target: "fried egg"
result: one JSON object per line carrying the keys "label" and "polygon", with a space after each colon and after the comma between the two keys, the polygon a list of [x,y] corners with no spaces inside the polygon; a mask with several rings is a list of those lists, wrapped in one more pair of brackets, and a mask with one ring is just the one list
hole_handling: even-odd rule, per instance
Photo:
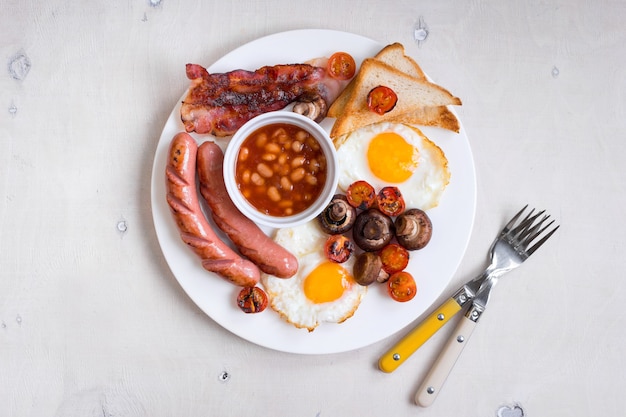
{"label": "fried egg", "polygon": [[270,299],[270,305],[283,319],[299,328],[305,328],[312,331],[323,322],[340,323],[353,316],[368,288],[355,282],[351,272],[353,267],[354,257],[350,258],[347,262],[340,264],[329,261],[324,254],[324,244],[328,236],[321,229],[315,220],[299,226],[279,229],[274,238],[277,243],[289,249],[299,260],[299,267],[297,272],[292,278],[282,279],[264,273],[261,278],[262,284]]}
{"label": "fried egg", "polygon": [[341,138],[337,151],[340,170],[338,187],[345,193],[349,185],[358,180],[366,180],[378,191],[384,186],[393,185],[399,187],[407,206],[426,210],[437,206],[450,178],[447,160],[443,151],[423,134],[418,128],[404,124],[387,122],[383,122],[361,128]]}

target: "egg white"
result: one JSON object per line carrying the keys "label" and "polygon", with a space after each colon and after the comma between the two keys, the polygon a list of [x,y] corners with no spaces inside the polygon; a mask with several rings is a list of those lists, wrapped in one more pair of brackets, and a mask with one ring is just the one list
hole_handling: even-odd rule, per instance
{"label": "egg white", "polygon": [[[351,184],[358,180],[364,180],[370,183],[378,192],[383,186],[393,185],[399,188],[404,198],[407,207],[418,208],[426,210],[437,206],[450,179],[450,172],[448,168],[448,162],[443,151],[434,143],[427,138],[417,127],[399,123],[383,122],[363,127],[346,135],[336,142],[340,144],[337,150],[339,165],[339,187],[344,193]],[[377,135],[385,132],[394,132],[403,137],[407,143],[418,149],[419,153],[418,166],[407,181],[399,183],[389,183],[375,176],[369,166],[367,156],[367,152],[370,141]]]}
{"label": "egg white", "polygon": [[[303,225],[289,228],[278,229],[274,239],[277,243],[290,250],[299,260],[299,267],[297,273],[291,278],[283,279],[262,273],[261,282],[270,299],[270,305],[283,319],[299,328],[305,328],[312,331],[323,322],[334,323],[340,323],[352,317],[367,291],[367,287],[354,283],[350,288],[346,289],[339,299],[329,302],[317,304],[309,300],[304,293],[303,284],[306,277],[321,263],[327,261],[324,252],[324,244],[328,236],[321,229],[315,220]],[[351,257],[348,261],[341,265],[351,274],[355,257]]]}

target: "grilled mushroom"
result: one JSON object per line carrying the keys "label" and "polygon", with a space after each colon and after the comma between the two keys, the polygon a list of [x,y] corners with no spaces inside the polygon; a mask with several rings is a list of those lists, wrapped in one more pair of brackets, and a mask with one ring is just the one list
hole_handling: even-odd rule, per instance
{"label": "grilled mushroom", "polygon": [[408,250],[419,250],[426,246],[430,241],[432,233],[432,224],[430,219],[424,211],[413,207],[397,217],[395,221],[396,237],[399,243]]}
{"label": "grilled mushroom", "polygon": [[366,286],[376,282],[385,282],[389,279],[389,274],[383,270],[380,256],[372,252],[364,252],[356,257],[354,266],[353,267],[353,275],[355,280],[358,284]]}
{"label": "grilled mushroom", "polygon": [[361,212],[357,217],[353,229],[353,239],[358,246],[365,251],[375,251],[381,249],[390,242],[394,234],[394,224],[390,217],[373,208]]}
{"label": "grilled mushroom", "polygon": [[318,221],[323,230],[330,234],[341,234],[347,232],[353,225],[357,216],[356,209],[349,204],[346,197],[341,194],[336,194],[331,201],[320,215],[318,215]]}
{"label": "grilled mushroom", "polygon": [[303,115],[317,122],[319,122],[323,120],[327,114],[328,108],[326,101],[319,95],[310,98],[306,97],[299,98],[301,101],[296,102],[293,107],[292,111]]}

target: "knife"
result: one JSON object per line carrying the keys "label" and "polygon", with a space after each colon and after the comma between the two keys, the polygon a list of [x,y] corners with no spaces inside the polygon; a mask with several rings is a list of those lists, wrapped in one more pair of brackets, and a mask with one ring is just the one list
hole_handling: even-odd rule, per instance
{"label": "knife", "polygon": [[463,309],[477,294],[480,290],[484,282],[488,279],[489,275],[486,270],[484,273],[462,285],[454,294],[436,309],[422,322],[380,357],[378,365],[380,370],[388,373],[392,372],[396,369],[453,317]]}
{"label": "knife", "polygon": [[486,308],[492,290],[498,280],[498,276],[491,276],[482,283],[478,292],[472,301],[471,305],[466,313],[461,319],[454,331],[432,366],[422,383],[415,396],[415,404],[426,407],[432,404],[436,398],[461,353],[466,345],[475,327]]}

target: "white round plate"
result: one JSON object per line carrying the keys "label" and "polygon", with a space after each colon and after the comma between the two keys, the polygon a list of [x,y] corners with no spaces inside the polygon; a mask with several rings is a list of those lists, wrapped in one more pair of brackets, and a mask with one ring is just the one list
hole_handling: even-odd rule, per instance
{"label": "white round plate", "polygon": [[[226,329],[246,340],[274,350],[302,354],[323,354],[349,351],[375,343],[401,330],[429,309],[447,287],[465,252],[470,236],[474,218],[476,198],[476,185],[473,159],[467,136],[462,126],[459,134],[436,128],[419,128],[443,150],[449,161],[451,180],[438,207],[427,211],[433,223],[433,238],[425,249],[411,253],[411,260],[407,269],[414,275],[418,286],[418,295],[412,300],[403,304],[393,301],[385,294],[385,285],[373,285],[353,317],[341,324],[323,323],[313,332],[297,328],[285,322],[270,308],[259,314],[243,314],[234,302],[239,289],[219,277],[202,269],[199,258],[182,242],[166,202],[164,173],[167,150],[172,137],[184,128],[180,119],[180,100],[173,110],[164,128],[156,149],[152,177],[152,207],[154,224],[159,242],[170,269],[188,296],[211,318]],[[209,72],[226,72],[236,69],[254,70],[265,65],[300,63],[316,57],[327,56],[337,51],[346,51],[354,57],[358,65],[365,58],[375,55],[385,45],[368,38],[340,31],[311,29],[284,32],[257,39],[234,50],[208,68]],[[198,141],[215,140],[224,148],[228,139],[216,139],[209,135],[193,135]],[[329,131],[334,120],[326,119],[320,124]]]}

